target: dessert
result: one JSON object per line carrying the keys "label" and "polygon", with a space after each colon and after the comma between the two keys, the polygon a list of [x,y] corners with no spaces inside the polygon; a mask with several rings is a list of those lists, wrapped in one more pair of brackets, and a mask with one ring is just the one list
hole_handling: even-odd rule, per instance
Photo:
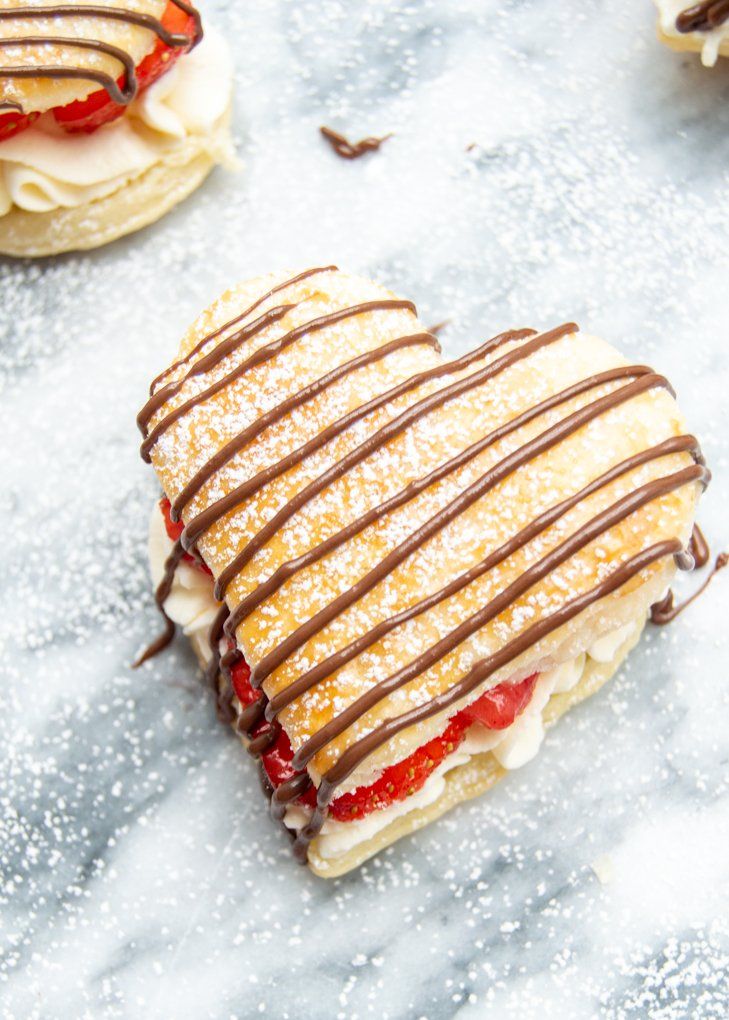
{"label": "dessert", "polygon": [[729,56],[729,0],[707,0],[694,4],[687,4],[685,0],[655,0],[659,13],[659,38],[673,49],[680,51],[695,51],[700,53],[703,64],[708,67],[715,66],[719,55]]}
{"label": "dessert", "polygon": [[218,696],[219,708],[260,762],[273,813],[292,835],[295,853],[324,878],[343,874],[392,842],[482,791],[533,756],[548,724],[607,681],[639,638],[650,608],[665,594],[677,566],[687,570],[696,503],[709,478],[696,438],[687,433],[668,381],[644,365],[630,365],[616,350],[570,323],[539,333],[530,329],[505,331],[451,362],[442,358],[437,339],[419,323],[414,306],[378,285],[329,267],[253,279],[227,292],[189,328],[176,360],[154,380],[139,418],[143,457],[154,465],[165,493],[151,520],[150,559],[167,630],[142,659],[165,646],[178,623],[187,632]]}
{"label": "dessert", "polygon": [[204,33],[199,12],[186,0],[114,0],[108,3],[34,4],[3,0],[0,4],[0,253],[18,256],[39,256],[99,246],[155,221],[199,186],[215,164],[231,159],[229,124],[233,73],[227,45],[213,29]]}

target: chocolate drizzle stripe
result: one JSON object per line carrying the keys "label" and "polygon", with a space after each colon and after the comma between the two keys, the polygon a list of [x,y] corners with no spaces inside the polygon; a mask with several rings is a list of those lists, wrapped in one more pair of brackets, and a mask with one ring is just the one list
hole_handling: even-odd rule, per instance
{"label": "chocolate drizzle stripe", "polygon": [[[574,324],[567,324],[537,336],[466,377],[458,380],[416,402],[370,436],[301,490],[255,534],[220,575],[216,584],[216,597],[222,597],[232,580],[278,530],[287,521],[320,492],[403,431],[415,421],[452,399],[486,382],[507,368],[547,345],[560,339],[574,331]],[[226,624],[227,634],[232,635],[239,622],[236,609]]]}
{"label": "chocolate drizzle stripe", "polygon": [[708,563],[711,555],[709,546],[703,533],[698,524],[694,524],[688,550],[694,561],[694,569],[701,569]]}
{"label": "chocolate drizzle stripe", "polygon": [[[663,377],[650,373],[576,411],[532,439],[493,466],[383,558],[378,565],[309,620],[300,626],[262,659],[251,672],[251,684],[257,687],[279,666],[308,640],[383,580],[392,571],[448,524],[453,521],[497,484],[522,466],[559,443],[585,425],[610,410],[651,388],[669,386]],[[236,609],[226,621],[226,632],[230,635],[238,624]]]}
{"label": "chocolate drizzle stripe", "polygon": [[[293,574],[319,560],[362,531],[368,526],[411,500],[431,486],[465,465],[498,441],[554,408],[591,389],[627,377],[651,374],[651,370],[644,366],[621,366],[577,383],[533,406],[489,433],[422,477],[412,482],[389,499],[361,516],[341,530],[295,559],[282,564],[269,578],[257,585],[256,589],[240,602],[235,611],[235,622],[231,626],[237,626],[260,604],[283,585]],[[263,662],[255,669],[255,683],[264,678]]]}
{"label": "chocolate drizzle stripe", "polygon": [[626,459],[609,469],[576,493],[548,509],[473,567],[462,573],[441,589],[385,620],[344,647],[318,663],[287,686],[282,692],[271,699],[266,709],[266,717],[271,721],[286,707],[320,681],[328,677],[399,626],[425,612],[446,599],[451,597],[498,565],[527,544],[585,499],[627,473],[647,463],[675,453],[687,452],[695,454],[698,450],[698,441],[691,435],[672,438]]}
{"label": "chocolate drizzle stripe", "polygon": [[332,266],[312,268],[294,276],[273,287],[249,306],[246,310],[205,336],[183,357],[177,360],[157,376],[151,383],[149,392],[151,396],[160,382],[166,377],[185,365],[204,349],[206,345],[232,327],[240,323],[274,295],[303,280],[323,272],[337,271],[337,266]]}
{"label": "chocolate drizzle stripe", "polygon": [[[308,763],[315,754],[389,695],[442,660],[463,642],[507,609],[533,586],[594,540],[634,512],[655,499],[704,477],[705,468],[694,464],[670,475],[647,483],[621,498],[610,507],[598,514],[529,568],[487,604],[434,645],[398,671],[380,682],[322,727],[297,753],[291,765],[298,769]],[[333,782],[330,772],[326,778]]]}
{"label": "chocolate drizzle stripe", "polygon": [[[717,556],[713,567],[699,587],[695,592],[680,603],[675,604],[673,592],[670,588],[665,597],[651,607],[650,620],[654,625],[663,626],[672,622],[705,591],[715,576],[729,564],[729,553],[723,552]],[[696,564],[697,568],[705,566],[708,561],[709,555],[702,564]]]}
{"label": "chocolate drizzle stripe", "polygon": [[241,346],[245,342],[279,321],[296,306],[292,304],[285,304],[268,310],[255,320],[226,338],[209,353],[195,362],[186,374],[176,382],[172,382],[162,387],[153,394],[140,411],[137,417],[137,424],[143,436],[152,417],[165,403],[176,396],[189,380],[212,369]]}
{"label": "chocolate drizzle stripe", "polygon": [[[222,605],[211,628],[212,657],[207,676],[218,684],[220,711],[248,741],[250,754],[260,758],[282,733],[277,713],[399,626],[453,595],[530,542],[587,497],[638,466],[676,453],[690,453],[695,463],[634,489],[581,526],[442,638],[380,682],[321,727],[294,756],[292,767],[302,769],[324,748],[392,694],[443,659],[576,553],[650,502],[689,484],[706,484],[710,476],[693,436],[675,436],[617,463],[576,493],[547,509],[473,567],[450,579],[444,587],[379,623],[298,676],[268,704],[265,694],[234,712],[233,668],[243,657],[238,647],[224,648],[238,625],[297,572],[318,560],[469,461],[493,443],[574,396],[621,379],[631,380],[577,409],[499,461],[402,541],[349,590],[342,593],[267,653],[250,674],[255,687],[314,636],[371,590],[425,543],[503,479],[601,415],[653,388],[672,389],[666,380],[645,366],[622,366],[580,381],[521,413],[296,558],[281,564],[231,613]],[[412,403],[307,485],[253,535],[219,577],[214,590],[219,598],[235,576],[286,522],[321,491],[421,417],[576,328],[572,323],[540,336],[529,330],[502,334],[454,362],[420,372],[327,426],[314,438],[249,479],[189,521],[166,566],[165,577],[157,592],[161,595],[184,550],[192,550],[206,530],[257,491],[374,410],[430,381],[462,370],[508,342],[518,341],[512,350]],[[677,538],[660,542],[623,562],[589,590],[569,600],[467,672],[434,699],[378,724],[346,749],[320,781],[315,814],[294,840],[295,854],[305,859],[309,842],[319,833],[335,790],[365,760],[399,732],[464,700],[493,674],[585,608],[617,590],[651,564],[672,554],[682,570],[709,555],[696,530],[687,551]],[[174,520],[208,480],[263,430],[367,361],[382,358],[396,345],[436,341],[427,334],[399,338],[336,367],[288,397],[233,438],[194,475],[173,505]],[[257,325],[250,323],[217,344],[191,366],[185,377],[158,390],[139,417],[145,422],[179,392],[187,378],[207,372],[240,345]],[[245,319],[275,291],[322,270],[314,269],[276,286],[240,316],[201,340],[194,349],[159,377],[156,383],[200,355],[207,345]],[[283,820],[287,804],[300,798],[313,784],[304,770],[270,792],[272,815]],[[169,413],[155,426],[159,431],[252,366],[250,357],[230,374]],[[292,342],[290,333],[252,354],[261,364]],[[380,306],[384,303],[371,302],[324,317],[324,323]],[[320,319],[291,331],[321,328]],[[156,441],[154,428],[143,445]]]}
{"label": "chocolate drizzle stripe", "polygon": [[372,311],[407,309],[415,313],[415,307],[411,302],[403,300],[381,300],[367,302],[333,312],[306,322],[273,341],[259,348],[233,370],[195,396],[190,398],[168,413],[152,430],[142,444],[141,449],[142,457],[147,462],[151,461],[150,451],[163,433],[173,424],[187,413],[225,388],[252,369],[270,360],[295,342],[308,334],[322,330],[342,320]]}
{"label": "chocolate drizzle stripe", "polygon": [[275,821],[283,821],[287,805],[307,792],[313,783],[307,773],[302,773],[286,781],[273,791],[271,798],[271,814]]}
{"label": "chocolate drizzle stripe", "polygon": [[[460,358],[417,373],[383,393],[378,395],[344,415],[306,443],[239,486],[224,498],[228,509],[249,497],[273,480],[324,446],[331,440],[370,413],[425,383],[468,367],[471,363],[484,357],[494,349],[504,343],[534,334],[534,330],[522,330],[500,334]],[[178,520],[185,505],[214,474],[241,448],[239,435],[227,444],[193,476],[172,505],[172,518]],[[222,504],[222,500],[212,505],[209,510]],[[228,511],[223,509],[221,516]]]}
{"label": "chocolate drizzle stripe", "polygon": [[177,568],[184,554],[179,538],[174,544],[165,562],[163,574],[154,596],[157,607],[165,622],[165,630],[142,653],[133,664],[133,668],[137,668],[160,652],[170,644],[173,639],[176,630],[175,625],[164,610],[164,603],[171,592]]}
{"label": "chocolate drizzle stripe", "polygon": [[330,145],[336,154],[342,158],[349,160],[355,160],[370,152],[378,151],[383,143],[392,137],[391,133],[381,137],[368,136],[355,143],[351,142],[343,135],[326,126],[320,126],[320,133]]}
{"label": "chocolate drizzle stripe", "polygon": [[319,799],[325,803],[332,790],[348,776],[363,758],[370,755],[374,750],[406,728],[446,710],[475,690],[497,669],[518,657],[521,653],[571,619],[594,602],[616,591],[644,569],[656,562],[680,551],[681,543],[677,540],[665,540],[628,559],[623,565],[610,573],[603,581],[586,592],[570,600],[553,613],[533,625],[494,654],[478,663],[454,686],[431,701],[385,723],[378,731],[363,738],[344,753],[335,767],[326,774],[319,789]]}
{"label": "chocolate drizzle stripe", "polygon": [[710,31],[720,26],[729,20],[729,0],[703,0],[703,1],[687,8],[679,13],[675,22],[677,30],[682,34],[686,34],[696,31]]}
{"label": "chocolate drizzle stripe", "polygon": [[[138,92],[134,61],[129,53],[104,41],[63,36],[31,36],[0,40],[0,47],[7,48],[21,45],[34,46],[57,45],[92,50],[112,57],[120,62],[124,70],[124,86],[121,90],[113,75],[89,68],[82,68],[63,65],[29,65],[21,67],[0,67],[0,78],[30,79],[35,78],[50,78],[58,80],[86,80],[95,82],[103,88],[113,101],[121,105],[128,105]],[[202,39],[202,27],[199,12],[190,4],[181,0],[172,0],[176,7],[193,18],[195,27],[192,38],[182,33],[170,33],[159,20],[151,15],[103,5],[81,5],[77,4],[30,6],[0,11],[0,21],[28,19],[86,17],[123,22],[151,31],[170,48],[193,47]]]}
{"label": "chocolate drizzle stripe", "polygon": [[[338,763],[351,774],[360,762],[398,732],[449,708],[474,690],[499,668],[517,657],[530,646],[548,635],[594,603],[616,591],[644,569],[668,556],[675,555],[682,550],[678,539],[662,541],[630,558],[593,588],[570,600],[553,613],[539,621],[493,655],[479,662],[452,688],[429,703],[421,705],[402,716],[389,720],[381,727],[348,749]],[[347,777],[333,774],[333,768],[323,778],[318,788],[316,808],[308,824],[299,831],[293,846],[294,855],[300,862],[306,860],[309,845],[320,831],[326,816],[327,806],[337,785]],[[348,754],[349,760],[342,762]]]}
{"label": "chocolate drizzle stripe", "polygon": [[[105,89],[113,101],[121,105],[128,105],[136,94],[137,86],[134,62],[130,55],[120,48],[104,42],[82,39],[70,39],[63,37],[50,37],[34,36],[24,38],[21,42],[32,45],[62,44],[72,48],[96,51],[107,55],[121,62],[124,73],[124,85],[121,89],[115,79],[106,72],[68,67],[61,65],[37,65],[25,67],[0,66],[0,78],[30,79],[37,78],[45,78],[94,81]],[[19,40],[9,39],[0,39],[0,48],[10,48],[18,45]]]}
{"label": "chocolate drizzle stripe", "polygon": [[306,856],[308,845],[321,829],[327,805],[336,787],[347,778],[361,762],[387,741],[405,729],[450,708],[475,690],[497,670],[519,656],[522,652],[566,623],[592,604],[619,589],[644,569],[658,561],[681,551],[681,542],[677,539],[660,542],[633,556],[591,589],[569,600],[557,610],[534,624],[491,656],[478,662],[453,687],[430,701],[386,722],[346,750],[337,763],[322,779],[317,792],[317,808],[310,822],[298,834],[294,849],[297,856]]}
{"label": "chocolate drizzle stripe", "polygon": [[[440,352],[440,346],[436,337],[427,332],[397,338],[379,347],[366,352],[348,361],[311,383],[264,414],[239,434],[204,466],[205,477],[210,477],[209,472],[213,473],[235,453],[242,449],[268,426],[315,397],[342,378],[361,368],[381,360],[394,352],[411,346],[426,345]],[[236,490],[214,503],[190,522],[180,537],[185,550],[192,548],[202,534],[228,512],[241,503]],[[179,498],[187,500],[186,493],[191,483]]]}
{"label": "chocolate drizzle stripe", "polygon": [[205,679],[208,686],[217,694],[217,687],[220,659],[220,642],[224,635],[223,627],[229,612],[227,605],[222,603],[209,631],[208,640],[211,650],[211,658],[205,671]]}

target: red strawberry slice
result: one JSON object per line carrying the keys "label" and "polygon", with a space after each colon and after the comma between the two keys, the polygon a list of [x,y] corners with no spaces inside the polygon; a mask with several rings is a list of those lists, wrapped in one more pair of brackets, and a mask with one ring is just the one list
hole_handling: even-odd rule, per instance
{"label": "red strawberry slice", "polygon": [[[530,701],[538,676],[534,674],[517,684],[502,682],[450,720],[444,733],[425,744],[404,760],[386,769],[375,783],[342,795],[330,803],[330,816],[339,821],[351,821],[402,800],[421,789],[432,772],[460,745],[469,727],[476,721],[490,729],[501,730],[512,724]],[[263,766],[274,789],[298,774],[290,765],[293,754],[288,737],[282,729],[275,745],[262,755]],[[250,668],[242,659],[232,670],[232,682],[236,695],[243,706],[249,705],[262,695],[250,685]],[[312,787],[300,800],[313,807],[317,798]],[[252,735],[256,735],[269,724],[261,723]]]}
{"label": "red strawberry slice", "polygon": [[[161,18],[161,24],[168,32],[188,36],[190,44],[186,46],[171,47],[157,37],[153,51],[142,60],[135,70],[137,81],[137,96],[169,70],[180,56],[191,48],[195,35],[195,19],[170,0]],[[55,119],[68,133],[91,133],[101,126],[117,119],[126,112],[127,106],[115,102],[103,88],[92,93],[84,99],[56,108],[52,111]],[[116,80],[120,89],[125,86],[125,75]]]}
{"label": "red strawberry slice", "polygon": [[538,676],[536,672],[517,684],[503,682],[490,690],[460,713],[469,720],[478,722],[491,730],[501,730],[511,725],[515,719],[526,707],[531,699]]}
{"label": "red strawberry slice", "polygon": [[[184,524],[182,521],[174,522],[171,517],[171,505],[169,500],[165,496],[160,500],[159,504],[164,520],[166,531],[168,536],[172,542],[176,542],[184,530]],[[187,563],[212,577],[212,573],[205,563],[198,557],[194,556],[189,553],[183,553],[183,561]]]}
{"label": "red strawberry slice", "polygon": [[231,675],[232,685],[236,695],[243,707],[246,707],[259,699],[261,695],[260,691],[253,688],[250,682],[250,669],[245,659],[241,658],[231,669]]}
{"label": "red strawberry slice", "polygon": [[330,806],[330,815],[337,820],[344,821],[360,818],[372,812],[386,807],[411,795],[421,788],[436,767],[460,745],[471,722],[458,713],[449,723],[445,732],[427,743],[401,762],[387,768],[372,786],[358,788],[335,799]]}
{"label": "red strawberry slice", "polygon": [[[291,767],[293,752],[289,739],[282,728],[274,745],[262,754],[261,761],[272,787],[277,788],[289,779],[300,774]],[[244,708],[261,698],[261,692],[250,685],[250,668],[243,658],[231,670],[231,680],[236,696]],[[312,786],[298,801],[314,807],[316,803],[316,791]],[[256,736],[269,727],[270,723],[262,722],[253,731],[251,736]]]}
{"label": "red strawberry slice", "polygon": [[33,123],[41,115],[37,112],[33,112],[28,114],[24,114],[17,112],[10,112],[12,113],[0,114],[0,141],[6,140],[18,134],[23,131]]}

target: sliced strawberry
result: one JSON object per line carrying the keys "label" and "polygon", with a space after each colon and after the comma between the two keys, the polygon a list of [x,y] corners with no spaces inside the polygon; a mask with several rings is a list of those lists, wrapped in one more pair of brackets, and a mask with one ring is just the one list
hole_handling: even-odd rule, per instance
{"label": "sliced strawberry", "polygon": [[41,115],[37,112],[26,114],[12,112],[5,114],[0,114],[0,141],[6,140],[20,133],[30,126]]}
{"label": "sliced strawberry", "polygon": [[[171,517],[171,505],[169,500],[165,496],[160,500],[159,504],[164,520],[166,532],[169,538],[172,542],[176,542],[184,530],[184,524],[182,521],[174,522]],[[183,553],[183,561],[211,576],[212,573],[202,559],[189,553]]]}
{"label": "sliced strawberry", "polygon": [[[291,767],[293,753],[289,739],[282,728],[274,745],[261,755],[261,761],[272,787],[277,788],[288,780],[300,774]],[[250,668],[242,658],[231,670],[231,680],[236,695],[241,705],[245,707],[258,700],[262,696],[260,691],[253,688],[250,683]],[[316,790],[312,786],[298,801],[314,807],[316,803]],[[271,725],[263,721],[252,731],[251,736],[256,736]]]}
{"label": "sliced strawberry", "polygon": [[531,699],[538,676],[536,672],[517,684],[503,682],[490,690],[460,713],[471,721],[477,721],[489,729],[500,730],[510,726],[518,715],[525,709]]}
{"label": "sliced strawberry", "polygon": [[386,807],[411,795],[421,788],[436,767],[460,745],[471,722],[459,712],[449,723],[444,733],[425,744],[403,761],[386,768],[378,780],[368,787],[362,787],[336,798],[330,805],[330,815],[338,821],[352,820]]}
{"label": "sliced strawberry", "polygon": [[[401,801],[421,789],[430,775],[461,743],[470,726],[476,721],[490,729],[500,730],[510,726],[530,701],[539,674],[534,674],[517,684],[503,682],[484,694],[475,702],[451,718],[444,733],[428,742],[402,761],[385,769],[377,781],[366,787],[360,787],[333,800],[329,810],[330,817],[339,821],[352,821]],[[299,774],[291,766],[293,754],[288,736],[282,729],[276,742],[261,758],[266,773],[274,789]],[[240,703],[246,706],[258,700],[262,694],[250,685],[250,669],[242,658],[231,670],[233,687]],[[316,791],[312,786],[299,801],[313,807],[316,802]],[[251,736],[256,736],[271,724],[262,721]]]}
{"label": "sliced strawberry", "polygon": [[357,789],[334,800],[330,808],[331,816],[341,821],[364,816],[374,810],[383,808],[410,795],[420,789],[430,775],[446,757],[456,749],[462,741],[466,731],[474,721],[490,729],[499,730],[508,727],[529,703],[537,678],[535,674],[518,684],[504,683],[498,685],[451,719],[445,732],[423,746],[403,761],[386,769],[378,780],[370,786]]}
{"label": "sliced strawberry", "polygon": [[[293,754],[289,739],[284,730],[280,729],[278,737],[274,745],[261,755],[261,760],[269,780],[275,789],[288,780],[301,774],[291,767],[291,761]],[[313,808],[316,804],[316,790],[312,785],[297,801]],[[262,727],[270,725],[263,722]]]}
{"label": "sliced strawberry", "polygon": [[239,702],[245,707],[258,700],[261,696],[261,692],[253,688],[250,682],[250,669],[245,659],[241,658],[231,669],[231,675],[232,685]]}
{"label": "sliced strawberry", "polygon": [[163,516],[168,537],[173,542],[177,541],[184,529],[184,525],[183,521],[175,522],[171,520],[171,504],[169,499],[163,497],[159,502],[159,506]]}
{"label": "sliced strawberry", "polygon": [[[170,0],[161,19],[162,26],[171,33],[185,35],[191,40],[188,46],[171,47],[157,37],[153,51],[140,62],[135,70],[138,96],[171,67],[182,54],[189,51],[195,37],[195,19]],[[91,133],[101,126],[117,119],[126,112],[127,106],[114,101],[103,88],[92,93],[84,99],[56,108],[52,111],[55,119],[68,133]],[[116,80],[120,90],[125,86],[125,75]]]}

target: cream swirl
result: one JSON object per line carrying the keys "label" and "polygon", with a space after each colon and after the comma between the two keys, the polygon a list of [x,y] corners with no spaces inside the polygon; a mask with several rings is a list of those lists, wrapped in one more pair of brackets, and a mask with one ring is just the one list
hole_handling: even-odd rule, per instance
{"label": "cream swirl", "polygon": [[176,161],[193,139],[198,149],[205,148],[217,162],[232,162],[233,152],[216,128],[226,117],[232,90],[232,63],[228,47],[221,35],[210,29],[198,47],[181,59],[131,105],[125,116],[89,135],[65,133],[47,113],[30,128],[0,144],[0,217],[15,206],[32,213],[79,206],[113,193],[160,161]]}

